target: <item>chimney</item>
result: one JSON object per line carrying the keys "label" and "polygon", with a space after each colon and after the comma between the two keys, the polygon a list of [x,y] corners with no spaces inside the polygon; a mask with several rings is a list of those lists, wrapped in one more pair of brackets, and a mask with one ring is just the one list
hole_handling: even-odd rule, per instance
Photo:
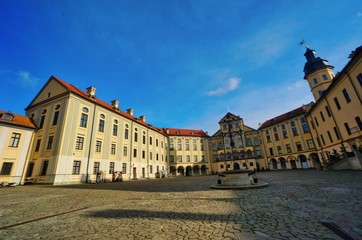
{"label": "chimney", "polygon": [[119,107],[119,100],[114,100],[112,101],[111,102],[112,106],[116,109],[120,108]]}
{"label": "chimney", "polygon": [[127,113],[133,116],[134,111],[131,107],[130,109],[127,109]]}
{"label": "chimney", "polygon": [[146,117],[144,115],[139,117],[141,121],[146,122]]}
{"label": "chimney", "polygon": [[95,97],[96,88],[92,86],[87,88],[87,93],[88,93],[90,97]]}

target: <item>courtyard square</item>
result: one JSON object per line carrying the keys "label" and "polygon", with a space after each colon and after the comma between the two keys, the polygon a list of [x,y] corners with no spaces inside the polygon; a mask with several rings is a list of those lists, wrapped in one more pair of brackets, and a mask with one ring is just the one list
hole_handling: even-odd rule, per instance
{"label": "courtyard square", "polygon": [[0,239],[206,239],[362,239],[362,171],[338,171],[293,170],[289,171],[270,171],[257,173],[258,180],[270,184],[266,188],[246,190],[217,190],[209,188],[217,182],[217,175],[138,180],[110,183],[53,186],[49,185],[29,185],[0,189]]}

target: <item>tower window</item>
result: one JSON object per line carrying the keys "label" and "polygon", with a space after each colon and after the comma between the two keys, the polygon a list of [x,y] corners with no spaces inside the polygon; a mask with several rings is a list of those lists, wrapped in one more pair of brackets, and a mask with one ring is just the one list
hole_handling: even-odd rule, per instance
{"label": "tower window", "polygon": [[323,80],[328,80],[328,77],[326,75],[322,75]]}
{"label": "tower window", "polygon": [[318,81],[315,77],[313,80],[315,85],[318,84]]}

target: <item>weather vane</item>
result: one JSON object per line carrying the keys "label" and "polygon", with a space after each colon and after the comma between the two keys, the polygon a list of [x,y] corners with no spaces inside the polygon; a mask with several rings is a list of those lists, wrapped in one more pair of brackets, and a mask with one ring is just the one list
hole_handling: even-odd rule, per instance
{"label": "weather vane", "polygon": [[303,45],[307,48],[308,47],[305,40],[304,41],[304,37],[298,44],[299,45]]}

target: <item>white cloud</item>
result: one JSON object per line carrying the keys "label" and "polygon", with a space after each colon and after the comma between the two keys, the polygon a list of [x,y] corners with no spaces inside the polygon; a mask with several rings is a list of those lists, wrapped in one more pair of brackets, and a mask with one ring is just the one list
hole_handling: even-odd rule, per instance
{"label": "white cloud", "polygon": [[36,87],[39,81],[39,78],[36,77],[29,72],[28,71],[20,70],[19,71],[9,70],[0,69],[0,78],[12,84],[25,88],[31,88]]}
{"label": "white cloud", "polygon": [[237,89],[240,84],[241,79],[236,77],[232,77],[234,78],[230,78],[227,82],[226,80],[225,85],[220,87],[215,90],[209,91],[207,94],[207,95],[212,96],[219,96],[227,94],[227,93],[236,89]]}
{"label": "white cloud", "polygon": [[23,88],[24,87],[32,87],[36,86],[39,80],[37,77],[33,76],[30,72],[21,70],[17,72],[16,71],[17,80]]}
{"label": "white cloud", "polygon": [[307,87],[308,87],[307,81],[305,80],[298,80],[300,81],[296,81],[294,84],[287,86],[287,90],[290,91],[296,90],[299,89],[303,89]]}

